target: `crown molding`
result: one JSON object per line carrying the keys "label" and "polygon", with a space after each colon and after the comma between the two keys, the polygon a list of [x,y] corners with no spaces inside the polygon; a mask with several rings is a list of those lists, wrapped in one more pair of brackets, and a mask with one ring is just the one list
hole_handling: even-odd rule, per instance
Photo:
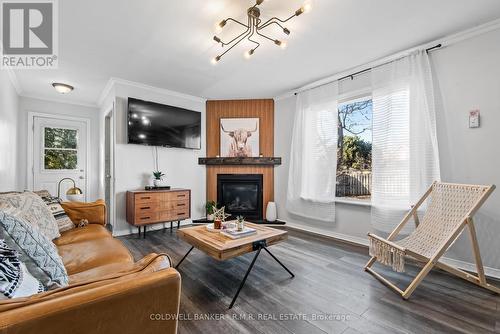
{"label": "crown molding", "polygon": [[500,18],[483,24],[478,25],[468,29],[463,30],[457,33],[438,38],[429,42],[419,45],[403,51],[380,58],[371,62],[360,65],[337,73],[316,81],[307,84],[277,96],[273,99],[277,101],[288,98],[299,92],[305,91],[334,81],[367,68],[379,66],[405,56],[417,50],[423,50],[434,46],[438,44],[442,45],[440,49],[436,49],[434,52],[460,42],[500,29]]}
{"label": "crown molding", "polygon": [[16,74],[12,68],[8,67],[7,66],[6,70],[9,77],[11,83],[14,88],[19,96],[21,95],[23,91]]}
{"label": "crown molding", "polygon": [[110,78],[107,82],[97,101],[97,105],[102,108],[105,100],[107,97],[111,92],[114,87],[115,82],[114,78]]}
{"label": "crown molding", "polygon": [[113,77],[109,79],[109,80],[99,98],[96,104],[101,107],[104,102],[105,98],[109,95],[112,90],[116,88],[117,85],[121,85],[145,90],[159,94],[163,95],[167,95],[188,100],[201,103],[206,103],[207,99],[166,89],[153,86],[141,83],[123,79]]}
{"label": "crown molding", "polygon": [[85,107],[90,108],[97,108],[99,107],[95,104],[81,101],[74,101],[55,98],[44,97],[31,94],[24,94],[24,93],[19,95],[20,97],[36,99],[44,101],[57,103],[66,104]]}

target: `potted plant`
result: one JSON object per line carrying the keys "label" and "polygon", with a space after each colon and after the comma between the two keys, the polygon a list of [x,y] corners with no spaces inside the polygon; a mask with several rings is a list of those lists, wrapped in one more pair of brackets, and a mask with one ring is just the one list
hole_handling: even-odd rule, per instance
{"label": "potted plant", "polygon": [[205,209],[206,207],[207,220],[213,221],[212,220],[214,219],[214,215],[215,211],[217,208],[217,203],[214,201],[208,201],[206,204]]}
{"label": "potted plant", "polygon": [[153,178],[153,183],[155,187],[158,187],[162,185],[163,176],[164,178],[165,174],[162,172],[157,170],[158,171],[153,171],[153,175],[154,179]]}

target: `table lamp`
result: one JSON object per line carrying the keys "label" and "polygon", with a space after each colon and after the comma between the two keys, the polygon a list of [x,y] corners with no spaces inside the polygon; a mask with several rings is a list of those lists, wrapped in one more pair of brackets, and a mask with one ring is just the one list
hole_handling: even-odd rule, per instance
{"label": "table lamp", "polygon": [[74,180],[70,178],[64,178],[59,181],[58,186],[58,192],[57,196],[60,200],[60,193],[61,183],[66,180],[69,180],[73,182],[73,187],[68,189],[66,192],[66,199],[69,201],[75,202],[79,201],[83,201],[83,192],[80,188],[76,187],[76,184]]}

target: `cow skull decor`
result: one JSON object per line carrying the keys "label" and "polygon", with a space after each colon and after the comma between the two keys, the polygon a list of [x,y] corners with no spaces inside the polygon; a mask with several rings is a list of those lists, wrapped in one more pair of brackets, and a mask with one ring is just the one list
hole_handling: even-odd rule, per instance
{"label": "cow skull decor", "polygon": [[311,5],[307,3],[293,13],[290,17],[283,19],[273,17],[264,22],[260,19],[261,11],[259,7],[265,0],[256,0],[255,4],[247,10],[248,19],[247,24],[244,23],[232,18],[223,19],[217,26],[217,30],[222,30],[227,24],[231,22],[243,27],[245,30],[234,38],[227,42],[223,41],[220,37],[214,35],[213,40],[223,47],[228,47],[224,52],[212,59],[212,63],[215,64],[220,61],[223,56],[245,39],[256,45],[245,53],[245,57],[250,58],[255,52],[260,45],[260,43],[253,39],[253,36],[266,39],[278,46],[282,48],[286,48],[286,42],[282,40],[269,37],[268,35],[264,33],[264,29],[272,25],[276,25],[282,30],[285,35],[290,35],[291,31],[282,24],[284,24],[293,18],[309,11],[311,7]]}
{"label": "cow skull decor", "polygon": [[225,157],[259,157],[259,118],[222,118],[220,121],[220,156]]}

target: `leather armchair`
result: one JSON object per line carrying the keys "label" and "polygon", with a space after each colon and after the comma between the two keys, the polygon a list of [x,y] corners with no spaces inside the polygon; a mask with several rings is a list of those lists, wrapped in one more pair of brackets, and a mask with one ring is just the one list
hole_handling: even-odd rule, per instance
{"label": "leather armchair", "polygon": [[171,266],[171,261],[167,254],[150,254],[136,262],[122,243],[112,237],[102,224],[94,221],[94,224],[64,232],[54,241],[62,258],[68,272],[70,282],[69,286],[49,291],[25,298],[18,298],[0,301],[0,333],[35,333],[39,334],[66,333],[76,334],[97,333],[134,333],[177,333],[181,283],[180,274]]}

